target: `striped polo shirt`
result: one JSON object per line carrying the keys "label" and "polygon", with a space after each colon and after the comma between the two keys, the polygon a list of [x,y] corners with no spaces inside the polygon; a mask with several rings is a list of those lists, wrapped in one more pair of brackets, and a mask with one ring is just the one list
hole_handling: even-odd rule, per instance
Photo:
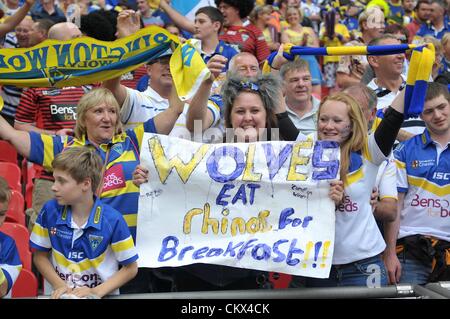
{"label": "striped polo shirt", "polygon": [[[51,200],[45,204],[37,219],[30,238],[30,248],[51,253],[51,261],[58,276],[72,288],[86,286],[92,288],[104,283],[119,270],[119,265],[124,266],[136,261],[138,257],[134,243],[127,226],[120,213],[100,200],[96,199],[87,221],[83,226],[79,227],[72,221],[72,212],[70,206],[59,206],[56,200]],[[118,288],[110,294],[119,294]]]}
{"label": "striped polo shirt", "polygon": [[397,187],[399,193],[405,193],[404,204],[401,210],[401,220],[398,238],[419,234],[432,236],[450,242],[450,150],[448,145],[441,146],[432,140],[427,129],[425,132],[399,144],[394,153],[397,170]]}
{"label": "striped polo shirt", "polygon": [[15,243],[14,239],[4,233],[0,232],[0,267],[4,274],[8,283],[7,293],[4,297],[11,297],[11,289],[14,283],[18,277],[22,267],[18,250]]}
{"label": "striped polo shirt", "polygon": [[29,160],[43,166],[47,171],[52,171],[52,161],[58,153],[62,152],[64,148],[69,147],[86,146],[95,148],[106,166],[103,183],[103,188],[100,196],[104,202],[120,212],[123,216],[127,224],[134,239],[136,238],[137,213],[138,209],[139,188],[132,183],[132,174],[136,166],[140,160],[139,155],[144,132],[152,133],[156,133],[156,129],[152,118],[146,122],[137,126],[133,129],[120,134],[115,135],[109,143],[101,144],[98,148],[84,137],[80,139],[75,138],[71,136],[54,136],[33,132],[29,132],[31,141],[31,147]]}

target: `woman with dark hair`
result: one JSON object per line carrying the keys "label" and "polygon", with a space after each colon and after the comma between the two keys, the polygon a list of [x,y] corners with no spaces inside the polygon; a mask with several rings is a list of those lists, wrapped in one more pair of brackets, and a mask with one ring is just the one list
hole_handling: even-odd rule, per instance
{"label": "woman with dark hair", "polygon": [[[270,130],[278,127],[275,112],[283,99],[280,79],[276,76],[270,75],[259,75],[253,78],[249,78],[233,75],[224,82],[222,89],[225,125],[227,129],[225,142],[243,142],[248,143],[272,139]],[[263,271],[217,265],[199,263],[181,267],[173,268],[173,290],[178,291],[230,290],[243,289],[270,289],[271,285],[268,280],[268,273]],[[329,196],[336,203],[341,202],[343,193],[342,184],[332,182]],[[147,181],[148,174],[145,168],[138,166],[134,173],[134,183],[139,185]]]}
{"label": "woman with dark hair", "polygon": [[222,88],[223,105],[225,110],[224,114],[225,128],[232,130],[233,140],[228,142],[232,142],[236,140],[240,142],[255,142],[266,138],[270,139],[270,129],[278,127],[275,112],[276,106],[280,100],[281,84],[279,79],[272,75],[261,75],[251,81],[238,76],[231,76],[224,84]]}

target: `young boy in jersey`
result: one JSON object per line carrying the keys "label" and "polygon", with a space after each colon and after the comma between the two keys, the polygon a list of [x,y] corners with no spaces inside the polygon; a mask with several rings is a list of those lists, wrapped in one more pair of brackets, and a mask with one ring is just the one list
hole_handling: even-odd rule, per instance
{"label": "young boy in jersey", "polygon": [[[14,239],[0,231],[0,298],[5,296],[10,298],[10,291],[21,270],[22,266],[17,248]],[[8,204],[11,196],[11,192],[5,179],[0,176],[0,227],[2,226],[5,220]]]}
{"label": "young boy in jersey", "polygon": [[102,178],[102,161],[95,151],[85,147],[72,147],[59,154],[53,161],[53,175],[55,179],[52,189],[55,195],[55,199],[49,201],[45,204],[36,221],[30,240],[31,247],[35,250],[33,260],[38,270],[53,287],[52,298],[59,298],[63,295],[81,298],[92,297],[102,297],[109,294],[118,294],[118,288],[136,276],[137,270],[137,262],[138,256],[127,225],[121,214],[111,207],[105,204],[95,195]]}
{"label": "young boy in jersey", "polygon": [[429,83],[426,94],[421,119],[425,122],[426,130],[421,134],[399,144],[394,153],[397,168],[398,212],[396,220],[386,225],[385,234],[387,246],[384,255],[390,283],[426,284],[431,281],[450,281],[450,174],[450,96],[447,86],[437,83]]}

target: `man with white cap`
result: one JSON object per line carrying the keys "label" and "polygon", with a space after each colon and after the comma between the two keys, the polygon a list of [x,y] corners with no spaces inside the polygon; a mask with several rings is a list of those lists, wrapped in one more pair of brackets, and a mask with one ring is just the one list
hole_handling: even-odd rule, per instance
{"label": "man with white cap", "polygon": [[144,121],[155,116],[169,107],[169,103],[168,99],[173,87],[172,77],[169,65],[169,61],[173,51],[169,49],[157,58],[150,60],[146,65],[147,73],[150,78],[147,89],[143,92],[134,89],[128,88],[116,80],[105,81],[103,85],[112,91],[121,107],[121,120],[126,129],[131,128]]}

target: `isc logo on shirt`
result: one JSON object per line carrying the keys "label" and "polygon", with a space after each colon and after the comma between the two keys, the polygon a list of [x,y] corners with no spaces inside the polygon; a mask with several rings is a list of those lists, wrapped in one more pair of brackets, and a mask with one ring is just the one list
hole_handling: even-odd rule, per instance
{"label": "isc logo on shirt", "polygon": [[450,180],[450,173],[436,172],[433,175],[433,179],[438,180]]}
{"label": "isc logo on shirt", "polygon": [[84,257],[84,252],[80,252],[72,251],[73,252],[69,252],[68,257],[68,258],[77,260],[79,259],[83,259]]}

